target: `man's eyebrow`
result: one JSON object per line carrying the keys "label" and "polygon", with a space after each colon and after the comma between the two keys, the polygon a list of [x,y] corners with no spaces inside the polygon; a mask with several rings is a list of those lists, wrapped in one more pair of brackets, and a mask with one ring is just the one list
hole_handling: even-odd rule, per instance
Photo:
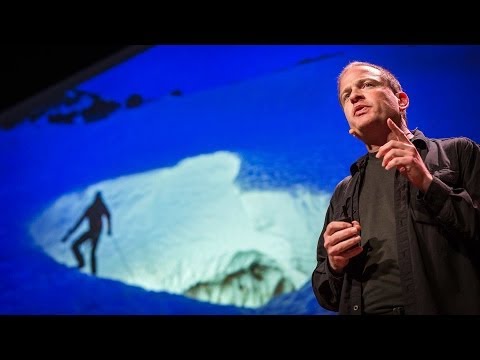
{"label": "man's eyebrow", "polygon": [[[367,81],[372,81],[378,84],[382,84],[382,80],[369,77],[365,77],[359,79],[354,82],[355,85],[360,85]],[[351,86],[347,86],[341,93],[340,91],[339,97],[342,98],[344,94],[351,90]]]}

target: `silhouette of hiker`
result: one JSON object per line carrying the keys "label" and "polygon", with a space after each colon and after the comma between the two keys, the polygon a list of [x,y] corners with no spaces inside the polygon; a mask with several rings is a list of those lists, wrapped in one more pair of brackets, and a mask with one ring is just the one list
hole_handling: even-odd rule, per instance
{"label": "silhouette of hiker", "polygon": [[82,216],[77,222],[67,233],[62,239],[61,242],[66,242],[68,238],[78,227],[82,223],[84,219],[88,219],[89,223],[89,229],[85,232],[76,240],[72,244],[72,250],[78,263],[78,268],[82,268],[85,264],[84,258],[79,248],[81,244],[90,239],[91,241],[91,273],[95,275],[96,273],[96,256],[95,254],[102,228],[102,216],[106,216],[108,223],[108,235],[111,236],[111,224],[110,213],[103,200],[101,192],[100,191],[96,193],[95,199]]}

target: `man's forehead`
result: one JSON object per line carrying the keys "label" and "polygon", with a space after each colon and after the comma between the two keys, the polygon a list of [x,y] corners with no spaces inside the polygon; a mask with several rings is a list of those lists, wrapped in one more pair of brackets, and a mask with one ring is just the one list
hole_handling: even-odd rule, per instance
{"label": "man's forehead", "polygon": [[382,72],[378,69],[365,65],[357,65],[347,69],[343,75],[341,80],[343,80],[348,77],[380,77]]}
{"label": "man's forehead", "polygon": [[381,71],[375,68],[369,66],[363,65],[354,66],[346,70],[342,75],[340,82],[340,88],[349,85],[350,82],[365,78],[372,78],[379,79],[381,76]]}

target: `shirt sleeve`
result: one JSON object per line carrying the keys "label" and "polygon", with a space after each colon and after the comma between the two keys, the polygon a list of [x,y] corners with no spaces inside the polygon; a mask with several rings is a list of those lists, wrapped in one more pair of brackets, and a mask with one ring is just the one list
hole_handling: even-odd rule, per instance
{"label": "shirt sleeve", "polygon": [[455,233],[465,239],[479,238],[480,228],[480,146],[468,138],[460,138],[456,145],[456,153],[459,164],[456,167],[458,174],[458,179],[455,186],[449,185],[440,178],[434,175],[431,185],[425,194],[419,198],[425,205],[433,216],[450,231]]}
{"label": "shirt sleeve", "polygon": [[332,272],[328,263],[328,257],[325,249],[323,245],[323,236],[327,225],[332,219],[333,210],[332,203],[330,204],[325,217],[324,225],[317,243],[317,265],[312,274],[312,285],[313,291],[318,302],[325,309],[338,312],[341,292],[343,281],[343,275],[337,275]]}

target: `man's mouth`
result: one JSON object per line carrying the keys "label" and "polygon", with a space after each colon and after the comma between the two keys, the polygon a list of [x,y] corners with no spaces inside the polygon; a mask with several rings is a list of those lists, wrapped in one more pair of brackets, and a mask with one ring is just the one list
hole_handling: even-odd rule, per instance
{"label": "man's mouth", "polygon": [[354,114],[354,116],[358,116],[362,115],[368,111],[368,107],[364,106],[359,106],[359,107],[355,109]]}

